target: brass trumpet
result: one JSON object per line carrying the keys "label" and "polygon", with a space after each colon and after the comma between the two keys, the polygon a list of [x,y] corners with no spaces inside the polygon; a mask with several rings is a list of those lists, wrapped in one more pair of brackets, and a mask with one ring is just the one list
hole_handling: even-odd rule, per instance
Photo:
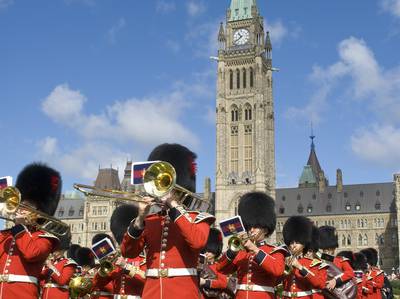
{"label": "brass trumpet", "polygon": [[246,233],[241,234],[235,235],[228,239],[228,247],[231,251],[236,252],[240,251],[241,250],[245,250],[244,244],[249,240],[252,239],[249,237],[251,236]]}
{"label": "brass trumpet", "polygon": [[19,190],[14,187],[10,186],[0,190],[0,204],[4,205],[0,212],[0,218],[15,222],[15,217],[18,213],[20,209],[30,213],[26,216],[28,224],[36,227],[36,229],[45,231],[54,235],[58,237],[63,237],[70,233],[69,225],[47,214],[37,210],[25,204],[21,203],[21,195]]}
{"label": "brass trumpet", "polygon": [[70,294],[71,298],[79,298],[91,292],[91,290],[93,286],[92,279],[88,277],[80,276],[76,276],[70,280],[69,285]]}

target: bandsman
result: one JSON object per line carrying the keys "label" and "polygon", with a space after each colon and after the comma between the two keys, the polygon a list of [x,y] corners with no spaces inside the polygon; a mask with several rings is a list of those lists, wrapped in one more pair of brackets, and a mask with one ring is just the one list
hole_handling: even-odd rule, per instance
{"label": "bandsman", "polygon": [[[31,219],[32,213],[25,210],[18,209],[14,222],[16,224],[10,229],[0,231],[0,298],[8,299],[12,298],[25,299],[38,298],[38,279],[44,264],[49,254],[55,250],[59,246],[59,242],[58,238],[51,234],[39,229]],[[17,177],[16,186],[21,193],[21,202],[34,210],[40,211],[52,216],[56,209],[60,198],[62,182],[60,174],[55,170],[43,164],[35,163],[25,167]]]}
{"label": "bandsman", "polygon": [[[130,225],[127,232],[124,236],[121,246],[121,252],[124,257],[134,258],[139,256],[145,249],[147,270],[145,283],[142,298],[146,299],[195,298],[200,297],[197,273],[197,267],[198,257],[207,242],[210,226],[216,220],[212,215],[196,211],[188,211],[186,202],[181,202],[181,194],[174,190],[160,199],[164,205],[160,212],[149,215],[150,205],[154,200],[150,197],[147,204],[139,203],[139,211],[138,216]],[[196,166],[196,154],[180,144],[162,144],[154,149],[147,159],[151,161],[162,161],[169,162],[175,169],[177,176],[176,183],[191,192],[195,192]]]}
{"label": "bandsman", "polygon": [[273,198],[262,192],[250,192],[243,195],[240,199],[238,209],[238,213],[241,217],[245,228],[248,234],[249,239],[243,242],[244,249],[231,247],[227,251],[222,257],[217,266],[217,270],[225,274],[237,273],[238,284],[235,298],[241,299],[246,298],[275,298],[275,287],[279,278],[283,275],[285,266],[285,255],[288,252],[282,247],[278,247],[268,244],[266,239],[274,232],[276,224],[275,204]]}

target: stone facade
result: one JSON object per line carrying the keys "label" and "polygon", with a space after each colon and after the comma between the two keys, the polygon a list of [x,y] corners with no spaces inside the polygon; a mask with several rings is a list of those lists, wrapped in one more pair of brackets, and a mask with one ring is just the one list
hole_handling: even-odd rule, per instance
{"label": "stone facade", "polygon": [[217,79],[216,120],[216,193],[215,214],[218,221],[233,216],[236,212],[238,197],[249,190],[257,190],[267,192],[274,197],[275,183],[274,107],[273,97],[272,62],[272,48],[269,35],[265,34],[263,18],[259,14],[255,1],[232,1],[227,13],[225,26],[221,23],[218,39],[219,43]]}

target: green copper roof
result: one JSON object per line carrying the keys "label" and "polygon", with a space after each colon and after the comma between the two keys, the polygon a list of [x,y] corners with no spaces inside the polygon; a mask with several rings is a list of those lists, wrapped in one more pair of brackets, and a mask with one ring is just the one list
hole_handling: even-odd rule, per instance
{"label": "green copper roof", "polygon": [[303,171],[299,180],[299,185],[308,184],[314,184],[316,183],[316,179],[313,173],[312,167],[309,165],[305,165]]}
{"label": "green copper roof", "polygon": [[252,17],[252,12],[251,14],[252,7],[253,5],[257,5],[255,0],[231,0],[230,10],[231,12],[229,21],[235,21],[239,20],[248,19]]}

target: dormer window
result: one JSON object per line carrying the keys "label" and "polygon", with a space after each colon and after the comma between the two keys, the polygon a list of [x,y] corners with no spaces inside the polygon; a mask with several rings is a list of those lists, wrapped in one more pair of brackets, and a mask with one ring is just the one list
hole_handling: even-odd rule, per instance
{"label": "dormer window", "polygon": [[376,210],[380,210],[381,208],[381,204],[378,200],[375,204],[375,208]]}
{"label": "dormer window", "polygon": [[284,214],[285,213],[285,209],[284,206],[280,206],[279,209],[279,214]]}
{"label": "dormer window", "polygon": [[73,207],[71,207],[68,212],[68,216],[70,217],[74,215],[74,211]]}
{"label": "dormer window", "polygon": [[331,212],[332,211],[332,207],[330,203],[328,203],[326,207],[326,212]]}
{"label": "dormer window", "polygon": [[300,203],[297,209],[298,213],[301,214],[303,213],[303,207]]}
{"label": "dormer window", "polygon": [[345,210],[348,211],[352,210],[351,209],[351,206],[349,202],[347,202],[345,206]]}
{"label": "dormer window", "polygon": [[361,206],[359,202],[357,202],[355,206],[355,210],[358,211],[361,209]]}
{"label": "dormer window", "polygon": [[307,206],[307,211],[308,213],[312,213],[313,208],[311,204]]}

